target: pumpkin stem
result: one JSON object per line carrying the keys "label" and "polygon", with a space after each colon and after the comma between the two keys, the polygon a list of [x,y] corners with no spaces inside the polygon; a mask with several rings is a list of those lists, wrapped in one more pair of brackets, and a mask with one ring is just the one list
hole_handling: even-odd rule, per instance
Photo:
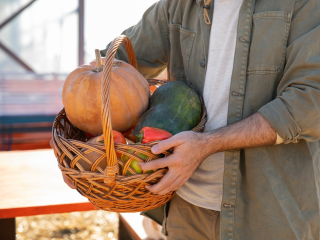
{"label": "pumpkin stem", "polygon": [[96,66],[93,70],[93,71],[98,72],[102,71],[103,69],[102,65],[102,61],[99,49],[95,49],[96,62]]}

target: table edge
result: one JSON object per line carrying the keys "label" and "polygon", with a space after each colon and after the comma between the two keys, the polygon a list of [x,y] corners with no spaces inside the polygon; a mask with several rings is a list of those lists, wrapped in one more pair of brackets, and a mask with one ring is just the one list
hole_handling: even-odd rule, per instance
{"label": "table edge", "polygon": [[0,219],[3,218],[10,218],[21,217],[38,215],[49,214],[66,213],[82,211],[98,210],[89,202],[85,202],[81,203],[64,204],[54,205],[34,206],[26,207],[1,209],[0,207]]}

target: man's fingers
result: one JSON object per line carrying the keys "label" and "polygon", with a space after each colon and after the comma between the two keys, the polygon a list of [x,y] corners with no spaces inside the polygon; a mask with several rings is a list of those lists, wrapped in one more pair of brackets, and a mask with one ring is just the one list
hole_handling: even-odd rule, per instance
{"label": "man's fingers", "polygon": [[56,158],[58,158],[57,152],[55,151],[54,146],[53,139],[51,139],[49,143],[51,147],[52,148]]}
{"label": "man's fingers", "polygon": [[52,149],[53,147],[54,149],[53,139],[51,139],[49,143]]}
{"label": "man's fingers", "polygon": [[154,193],[158,193],[164,190],[169,188],[172,183],[178,178],[177,174],[174,172],[169,170],[161,180],[156,184],[151,186],[147,186],[147,189],[152,192]]}
{"label": "man's fingers", "polygon": [[189,179],[184,177],[185,176],[181,176],[179,177],[170,185],[171,186],[157,193],[160,195],[164,195],[170,192],[170,191],[174,191],[181,187],[181,186]]}
{"label": "man's fingers", "polygon": [[179,145],[181,144],[180,139],[178,135],[176,135],[168,139],[162,141],[155,145],[151,148],[152,153],[157,154],[163,153],[165,151],[169,149]]}
{"label": "man's fingers", "polygon": [[75,189],[75,187],[73,183],[63,174],[62,174],[64,182],[70,187],[70,188]]}
{"label": "man's fingers", "polygon": [[152,161],[143,163],[141,162],[138,163],[139,167],[144,171],[152,170],[156,169],[163,168],[167,167],[172,162],[172,158],[171,155],[169,156],[164,158],[160,158]]}

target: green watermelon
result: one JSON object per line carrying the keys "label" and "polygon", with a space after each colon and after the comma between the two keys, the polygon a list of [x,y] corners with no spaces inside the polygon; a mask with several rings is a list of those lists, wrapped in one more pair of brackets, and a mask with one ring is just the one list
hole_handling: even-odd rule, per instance
{"label": "green watermelon", "polygon": [[136,127],[135,132],[137,135],[144,126],[159,128],[167,131],[174,135],[180,132],[191,130],[198,125],[201,119],[202,109],[201,102],[197,93],[191,88],[181,81],[172,81],[174,82],[169,82],[159,87],[153,94],[150,99],[148,111],[144,113]]}

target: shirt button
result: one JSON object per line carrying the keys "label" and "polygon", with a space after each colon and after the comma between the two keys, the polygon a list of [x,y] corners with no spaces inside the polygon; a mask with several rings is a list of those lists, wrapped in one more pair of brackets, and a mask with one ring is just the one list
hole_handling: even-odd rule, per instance
{"label": "shirt button", "polygon": [[239,37],[239,41],[246,43],[247,43],[249,42],[245,39],[241,37]]}
{"label": "shirt button", "polygon": [[205,66],[205,59],[201,59],[203,60],[200,60],[200,66],[204,68]]}
{"label": "shirt button", "polygon": [[223,207],[227,208],[231,208],[233,206],[230,204],[225,203],[224,202]]}

